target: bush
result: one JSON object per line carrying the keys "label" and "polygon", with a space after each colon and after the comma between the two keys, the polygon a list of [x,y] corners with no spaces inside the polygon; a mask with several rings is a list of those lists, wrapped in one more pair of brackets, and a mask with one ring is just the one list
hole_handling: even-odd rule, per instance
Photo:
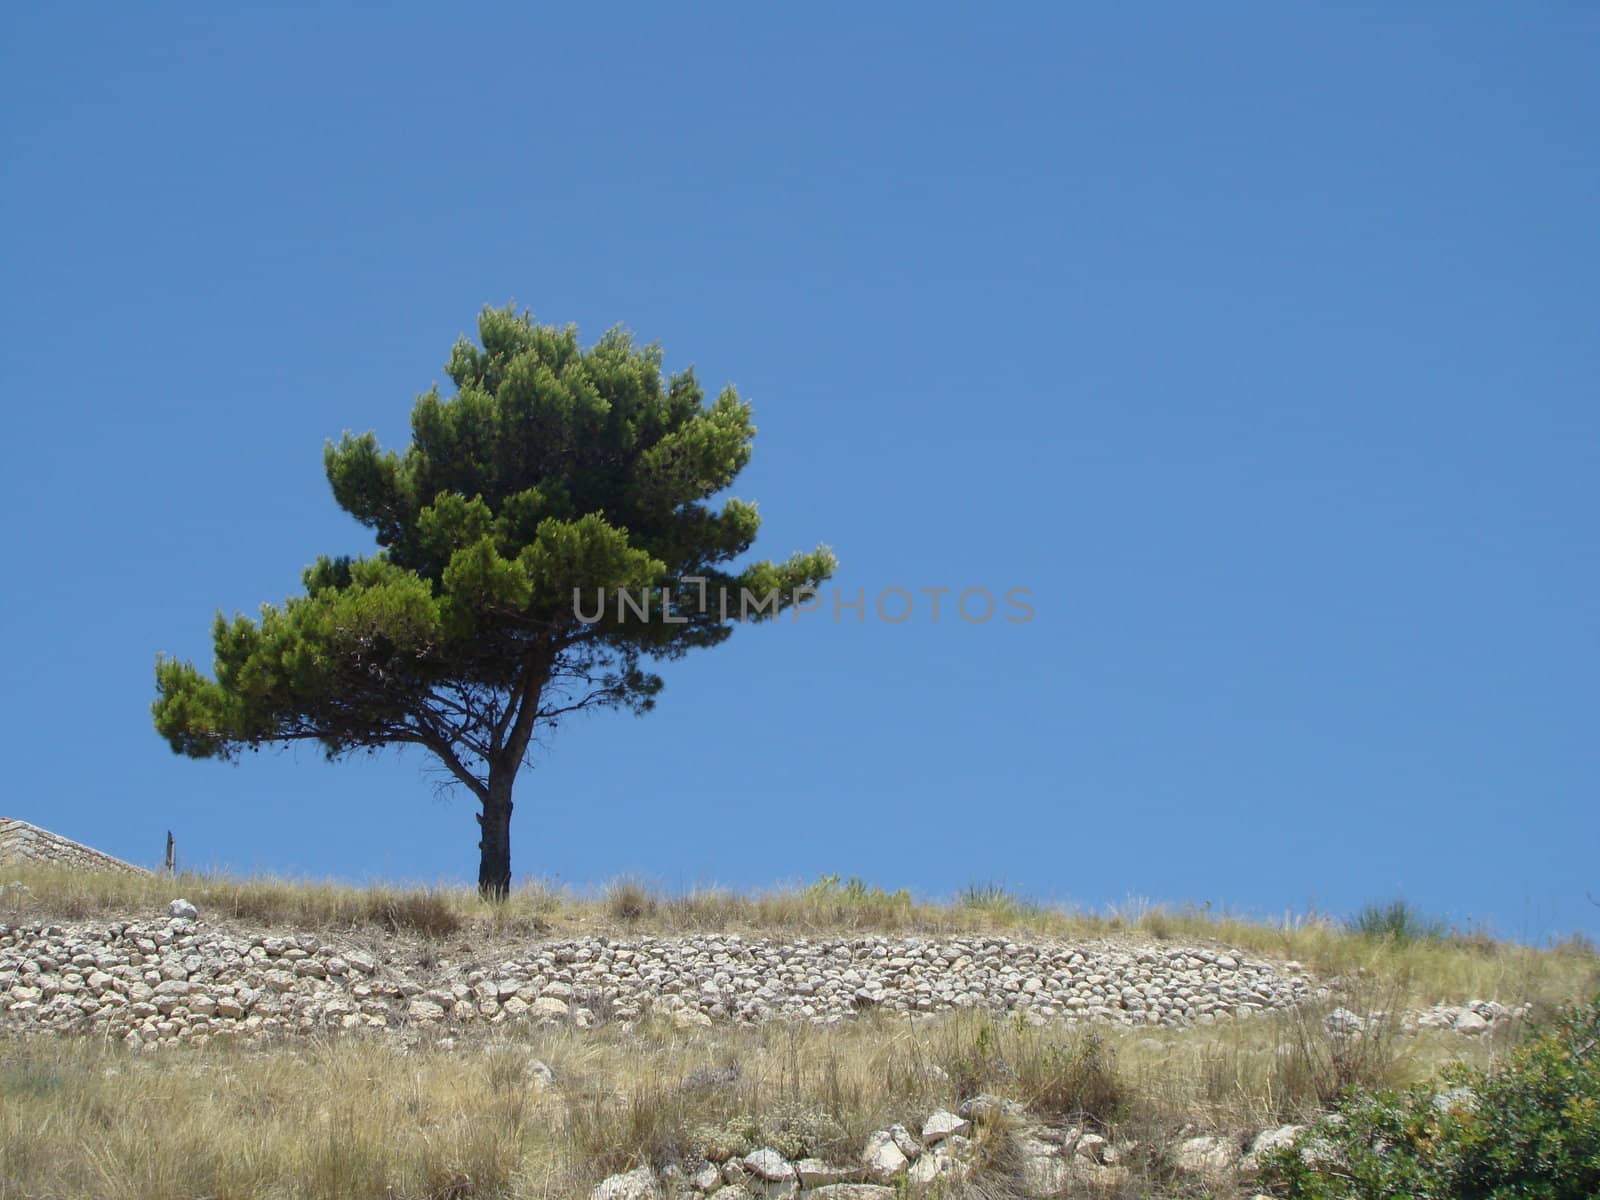
{"label": "bush", "polygon": [[869,887],[860,877],[851,877],[843,882],[838,874],[822,875],[804,891],[806,898],[816,901],[834,901],[854,905],[872,905],[885,904],[911,906],[910,892],[903,889],[892,893],[875,886]]}
{"label": "bush", "polygon": [[1401,1195],[1418,1200],[1590,1200],[1600,1194],[1600,996],[1587,1005],[1570,1009],[1515,1048],[1504,1067],[1486,1072],[1460,1067],[1447,1073],[1441,1084],[1404,1093],[1357,1091],[1285,1149],[1268,1157],[1266,1173],[1285,1188],[1288,1200],[1384,1200]]}
{"label": "bush", "polygon": [[[1273,1093],[1285,1107],[1308,1105],[1320,1111],[1354,1090],[1375,1091],[1393,1082],[1400,1066],[1400,1049],[1396,1042],[1397,1023],[1388,1016],[1374,1017],[1375,1011],[1391,1015],[1404,1005],[1398,985],[1382,989],[1371,983],[1356,983],[1322,1004],[1304,1004],[1279,1017],[1279,1041],[1273,1059]],[[1347,1006],[1370,1015],[1356,1029],[1328,1022],[1333,1013]]]}
{"label": "bush", "polygon": [[606,895],[606,909],[610,916],[625,923],[632,923],[656,913],[658,906],[657,899],[642,882],[632,879],[623,879],[612,884]]}
{"label": "bush", "polygon": [[1037,915],[1042,911],[1039,905],[1016,894],[1001,882],[979,883],[970,884],[957,895],[955,904],[958,908],[991,916],[1003,920],[1020,920]]}
{"label": "bush", "polygon": [[1351,931],[1368,937],[1387,939],[1402,944],[1425,941],[1442,941],[1449,935],[1449,929],[1445,922],[1424,914],[1403,899],[1397,899],[1385,905],[1367,904],[1346,923]]}
{"label": "bush", "polygon": [[903,889],[892,892],[873,886],[856,877],[843,880],[836,874],[822,876],[801,893],[801,905],[807,916],[818,923],[841,926],[894,928],[902,923],[913,911],[913,902],[909,891]]}
{"label": "bush", "polygon": [[1114,1050],[1097,1030],[1087,1028],[1068,1032],[1030,1026],[1015,1019],[1002,1024],[983,1019],[967,1037],[963,1030],[941,1057],[940,1068],[957,1094],[965,1096],[989,1092],[1015,1097],[1035,1114],[1108,1129],[1129,1110],[1133,1095],[1118,1067]]}
{"label": "bush", "polygon": [[393,933],[416,933],[428,938],[442,938],[459,933],[463,923],[447,895],[437,892],[417,892],[397,894],[374,892],[368,898],[366,915],[369,921]]}

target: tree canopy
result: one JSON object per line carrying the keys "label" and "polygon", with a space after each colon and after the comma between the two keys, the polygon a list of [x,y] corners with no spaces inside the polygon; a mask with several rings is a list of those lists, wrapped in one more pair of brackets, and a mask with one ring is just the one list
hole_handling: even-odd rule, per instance
{"label": "tree canopy", "polygon": [[[325,449],[325,469],[337,503],[374,532],[380,549],[369,557],[319,557],[303,574],[304,594],[262,608],[259,618],[215,616],[213,676],[171,656],[157,656],[154,724],[178,754],[229,759],[267,744],[315,740],[332,759],[357,750],[409,744],[427,749],[481,804],[480,889],[494,896],[509,890],[511,790],[536,731],[586,708],[651,709],[663,684],[652,665],[725,640],[733,629],[727,617],[768,618],[832,574],[835,559],[826,546],[782,561],[734,565],[753,544],[760,522],[755,505],[735,498],[712,504],[748,462],[755,430],[749,405],[730,386],[709,403],[692,369],[664,376],[661,350],[615,329],[584,350],[574,327],[539,326],[528,313],[486,307],[478,321],[478,343],[459,339],[446,367],[455,395],[428,390],[413,405],[411,443],[402,454],[381,449],[374,434],[346,435]],[[745,593],[778,600],[751,612],[736,599]],[[734,613],[705,597],[734,595]]]}

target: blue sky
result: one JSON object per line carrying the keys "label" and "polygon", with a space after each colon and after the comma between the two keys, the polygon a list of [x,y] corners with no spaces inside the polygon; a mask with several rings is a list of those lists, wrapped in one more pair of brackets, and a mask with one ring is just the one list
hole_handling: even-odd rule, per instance
{"label": "blue sky", "polygon": [[283,599],[314,555],[370,549],[322,479],[321,446],[348,428],[403,446],[410,407],[484,304],[514,302],[592,339],[617,322],[752,399],[760,434],[736,492],[763,505],[763,554],[832,544],[841,588],[1031,588],[1031,623],[803,621],[740,631],[724,648],[670,665],[659,711],[564,726],[519,785],[513,869],[582,887],[633,872],[668,887],[777,885],[836,872],[936,897],[995,880],[1041,899],[1097,906],[1144,898],[1278,914],[1396,897],[1525,939],[1600,927],[1599,737],[1600,141],[1599,12],[1590,6],[1148,6],[905,6],[593,6],[26,6],[7,15],[0,74],[5,556],[4,812],[150,863],[171,827],[188,864],[348,878],[475,879],[473,804],[443,796],[417,753],[327,765],[308,747],[224,766],[175,758],[149,723],[157,651],[208,661],[210,616]]}

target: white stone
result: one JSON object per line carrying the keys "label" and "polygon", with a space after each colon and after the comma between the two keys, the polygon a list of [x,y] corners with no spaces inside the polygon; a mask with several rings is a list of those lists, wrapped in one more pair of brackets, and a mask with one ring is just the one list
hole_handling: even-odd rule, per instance
{"label": "white stone", "polygon": [[659,1193],[654,1175],[649,1167],[641,1167],[629,1172],[610,1176],[592,1189],[589,1200],[656,1200]]}
{"label": "white stone", "polygon": [[918,1188],[925,1187],[933,1182],[940,1172],[940,1159],[930,1155],[920,1158],[912,1164],[907,1173],[907,1180],[910,1185]]}
{"label": "white stone", "polygon": [[870,1135],[862,1155],[862,1163],[872,1177],[878,1179],[889,1179],[905,1169],[910,1161],[897,1145],[891,1131],[879,1130]]}
{"label": "white stone", "polygon": [[1211,1135],[1202,1135],[1186,1139],[1179,1144],[1176,1151],[1176,1162],[1179,1170],[1192,1174],[1210,1177],[1219,1176],[1231,1170],[1238,1160],[1236,1147],[1226,1139]]}
{"label": "white stone", "polygon": [[1365,1023],[1361,1017],[1348,1009],[1340,1007],[1335,1009],[1327,1015],[1324,1021],[1325,1028],[1331,1033],[1338,1034],[1349,1034],[1358,1033],[1363,1030]]}
{"label": "white stone", "polygon": [[1289,1145],[1304,1130],[1304,1125],[1286,1124],[1276,1127],[1263,1130],[1252,1140],[1248,1151],[1252,1155],[1261,1155]]}
{"label": "white stone", "polygon": [[1453,1111],[1471,1112],[1475,1109],[1477,1102],[1476,1092],[1471,1088],[1463,1086],[1435,1094],[1430,1101],[1432,1107],[1437,1111],[1447,1113]]}
{"label": "white stone", "polygon": [[721,1172],[715,1163],[705,1162],[689,1174],[690,1185],[697,1190],[703,1192],[709,1192],[717,1188],[721,1182]]}
{"label": "white stone", "polygon": [[1103,1158],[1109,1144],[1106,1138],[1094,1133],[1084,1133],[1075,1140],[1074,1154],[1078,1157],[1097,1162]]}
{"label": "white stone", "polygon": [[970,1122],[954,1113],[941,1109],[931,1114],[923,1124],[921,1135],[924,1142],[931,1145],[953,1134],[966,1134],[970,1128]]}
{"label": "white stone", "polygon": [[808,1189],[824,1187],[831,1184],[849,1181],[854,1172],[850,1169],[831,1164],[819,1159],[809,1157],[797,1161],[793,1165],[801,1186]]}
{"label": "white stone", "polygon": [[1027,1194],[1031,1197],[1052,1197],[1065,1192],[1071,1185],[1076,1177],[1073,1164],[1060,1158],[1039,1156],[1024,1159],[1023,1179]]}
{"label": "white stone", "polygon": [[923,1147],[921,1143],[911,1135],[908,1129],[902,1124],[892,1125],[888,1131],[896,1146],[909,1161],[916,1158],[922,1153]]}
{"label": "white stone", "polygon": [[761,1148],[746,1154],[742,1160],[744,1166],[753,1175],[768,1182],[780,1182],[795,1179],[795,1169],[775,1150],[768,1148]]}
{"label": "white stone", "polygon": [[554,997],[542,996],[533,1001],[529,1008],[529,1013],[535,1020],[563,1020],[569,1015],[569,1005],[564,1001]]}

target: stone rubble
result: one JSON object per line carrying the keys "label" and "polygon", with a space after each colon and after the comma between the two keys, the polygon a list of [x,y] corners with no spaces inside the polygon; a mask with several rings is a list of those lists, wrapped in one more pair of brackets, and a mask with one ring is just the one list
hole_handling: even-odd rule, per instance
{"label": "stone rubble", "polygon": [[[836,1164],[810,1157],[791,1162],[767,1146],[725,1159],[670,1166],[657,1175],[646,1166],[606,1178],[592,1189],[589,1200],[697,1200],[708,1195],[724,1200],[890,1200],[924,1193],[937,1182],[960,1183],[972,1174],[978,1143],[965,1132],[985,1137],[984,1126],[1003,1118],[1010,1126],[1004,1131],[1020,1156],[1020,1182],[1029,1197],[1093,1194],[1126,1187],[1134,1180],[1127,1163],[1138,1149],[1137,1142],[1115,1142],[1077,1127],[1060,1129],[1025,1118],[1022,1106],[1001,1097],[973,1097],[959,1107],[975,1112],[978,1127],[956,1114],[940,1109],[923,1121],[924,1136],[914,1139],[903,1124],[872,1132],[855,1164]],[[1175,1166],[1198,1187],[1222,1187],[1256,1178],[1261,1156],[1291,1143],[1303,1127],[1288,1125],[1262,1130],[1253,1138],[1194,1133],[1175,1144]]]}
{"label": "stone rubble", "polygon": [[1405,1022],[1407,1029],[1444,1029],[1467,1035],[1480,1035],[1501,1029],[1512,1022],[1526,1017],[1531,1011],[1531,1005],[1506,1006],[1494,1001],[1473,1000],[1462,1006],[1438,1005],[1414,1014],[1408,1014]]}
{"label": "stone rubble", "polygon": [[[1400,1029],[1407,1034],[1422,1030],[1445,1030],[1469,1036],[1475,1036],[1500,1031],[1531,1013],[1531,1005],[1506,1006],[1494,1001],[1472,1000],[1465,1005],[1438,1004],[1427,1009],[1399,1014]],[[1329,1012],[1324,1019],[1324,1029],[1336,1037],[1358,1037],[1389,1022],[1390,1014],[1381,1011],[1369,1012],[1363,1016],[1342,1007]]]}
{"label": "stone rubble", "polygon": [[[633,1021],[650,1011],[688,1027],[720,1021],[755,1023],[778,1019],[832,1024],[872,1010],[927,1016],[960,1008],[982,1008],[1037,1024],[1072,1020],[1181,1028],[1298,1004],[1314,995],[1306,977],[1211,948],[1022,942],[988,934],[939,938],[884,936],[774,939],[719,935],[614,939],[601,936],[533,943],[514,960],[410,970],[330,937],[236,933],[212,929],[180,898],[165,921],[0,926],[0,1027],[90,1030],[135,1044],[157,1044],[230,1032],[251,1035],[465,1023]],[[916,1140],[905,1131],[894,1147],[903,1157]]]}
{"label": "stone rubble", "polygon": [[[1304,973],[1201,947],[1022,942],[991,935],[769,939],[725,935],[619,938],[597,937],[535,942],[510,960],[408,968],[351,942],[304,933],[281,936],[213,929],[181,898],[165,920],[87,924],[0,924],[0,1030],[90,1031],[148,1047],[224,1034],[254,1038],[329,1030],[393,1030],[524,1021],[590,1026],[605,1021],[630,1022],[652,1012],[687,1028],[726,1021],[798,1020],[831,1024],[874,1009],[923,1017],[964,1007],[983,1009],[1038,1025],[1061,1021],[1097,1021],[1132,1026],[1192,1027],[1293,1006],[1320,996]],[[1493,1002],[1476,1001],[1462,1009],[1443,1006],[1404,1017],[1409,1026],[1480,1034],[1520,1015]],[[937,1115],[950,1129],[925,1129],[923,1138],[953,1136],[1003,1099],[973,1096],[958,1113]],[[896,1129],[881,1151],[886,1171],[917,1158],[918,1138]],[[1368,1017],[1337,1009],[1328,1019],[1330,1030],[1359,1034]]]}

